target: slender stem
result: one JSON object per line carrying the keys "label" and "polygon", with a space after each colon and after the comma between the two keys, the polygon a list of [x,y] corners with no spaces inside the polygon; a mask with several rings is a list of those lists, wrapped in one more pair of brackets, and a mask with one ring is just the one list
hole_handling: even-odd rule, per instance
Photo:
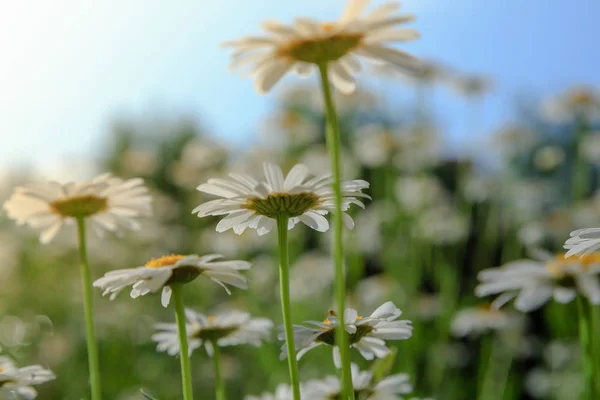
{"label": "slender stem", "polygon": [[172,295],[174,304],[176,321],[178,329],[180,348],[180,361],[182,378],[183,400],[193,400],[193,395],[190,360],[189,355],[188,348],[186,324],[185,312],[183,303],[182,288],[182,284],[175,284],[171,286],[173,291]]}
{"label": "slender stem", "polygon": [[86,233],[85,220],[78,217],[77,222],[79,246],[79,251],[81,262],[81,267],[82,283],[84,298],[84,315],[86,327],[86,336],[88,359],[92,400],[101,400],[102,396],[100,372],[99,364],[98,347],[95,333],[93,313],[93,291],[91,274],[87,255],[86,240]]}
{"label": "slender stem", "polygon": [[215,386],[216,400],[224,400],[226,399],[224,383],[221,373],[220,360],[220,349],[217,342],[213,340],[213,357],[215,373]]}
{"label": "slender stem", "polygon": [[[339,124],[328,77],[327,63],[319,66],[323,95],[327,118],[327,130],[326,139],[334,180],[333,186],[334,192],[335,211],[333,215],[334,227],[334,238],[333,253],[335,272],[335,293],[338,318],[343,321],[345,309],[346,285],[343,261],[342,232],[343,223],[342,218],[341,164],[341,157]],[[336,344],[339,348],[341,357],[343,390],[345,397],[354,400],[354,393],[352,380],[349,347],[349,339],[343,322],[336,326]]]}
{"label": "slender stem", "polygon": [[584,375],[584,387],[585,399],[591,400],[600,398],[596,392],[596,385],[594,381],[594,355],[592,349],[592,340],[590,328],[590,323],[588,311],[589,306],[581,295],[577,295],[577,302],[579,317],[579,334],[582,351]]}
{"label": "slender stem", "polygon": [[288,217],[282,215],[277,218],[278,239],[280,263],[280,288],[282,313],[287,346],[287,355],[290,378],[294,400],[300,400],[300,384],[298,368],[295,349],[291,310],[289,268],[288,243]]}

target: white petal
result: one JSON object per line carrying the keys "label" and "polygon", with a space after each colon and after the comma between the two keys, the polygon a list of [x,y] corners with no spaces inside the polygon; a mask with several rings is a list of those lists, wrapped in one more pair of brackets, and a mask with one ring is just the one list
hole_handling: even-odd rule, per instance
{"label": "white petal", "polygon": [[172,290],[170,286],[165,286],[162,291],[161,298],[161,303],[165,308],[169,305],[172,293]]}

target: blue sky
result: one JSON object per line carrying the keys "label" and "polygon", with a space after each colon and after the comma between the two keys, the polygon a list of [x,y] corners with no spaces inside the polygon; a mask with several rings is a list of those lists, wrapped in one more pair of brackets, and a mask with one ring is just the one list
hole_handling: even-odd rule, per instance
{"label": "blue sky", "polygon": [[[251,1],[229,0],[181,0],[169,2],[158,0],[129,0],[125,2],[69,0],[47,2],[24,0],[0,4],[0,130],[3,144],[0,148],[0,165],[35,162],[52,163],[67,157],[93,156],[109,126],[109,122],[119,115],[183,114],[196,116],[215,135],[243,146],[252,142],[257,124],[273,104],[274,95],[260,97],[253,91],[251,81],[226,72],[227,53],[218,46],[221,41],[258,31],[260,22],[267,17],[289,21],[298,14],[333,20],[345,5],[345,0],[255,0]],[[532,91],[542,96],[557,92],[572,84],[585,83],[600,87],[600,57],[598,50],[600,3],[596,0],[559,1],[552,0],[404,0],[404,11],[416,13],[419,20],[413,25],[421,31],[423,39],[404,47],[417,55],[438,60],[462,71],[488,75],[495,79],[495,90],[485,103],[484,129],[490,130],[509,119],[514,112],[514,98],[519,92]],[[455,140],[467,140],[461,123],[464,112],[461,103],[447,91],[441,89],[435,101],[446,129]],[[409,89],[396,82],[388,88],[390,96],[400,96]]]}

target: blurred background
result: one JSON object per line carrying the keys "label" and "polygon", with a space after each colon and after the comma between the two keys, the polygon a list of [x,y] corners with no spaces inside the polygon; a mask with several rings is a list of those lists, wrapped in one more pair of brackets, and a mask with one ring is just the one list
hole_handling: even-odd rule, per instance
{"label": "blurred background", "polygon": [[[510,383],[498,399],[577,399],[581,387],[574,305],[554,305],[528,315],[488,310],[473,294],[477,271],[528,255],[535,247],[557,252],[572,229],[600,224],[600,199],[596,192],[600,147],[600,57],[596,50],[598,1],[585,0],[572,4],[556,1],[405,0],[403,10],[415,14],[423,38],[402,48],[426,60],[423,75],[411,76],[380,68],[368,68],[359,80],[359,93],[337,97],[345,148],[343,177],[368,179],[373,199],[365,211],[356,213],[357,228],[346,236],[346,261],[349,272],[349,303],[366,315],[386,300],[393,300],[415,324],[415,337],[399,343],[391,372],[410,372],[417,394],[452,400],[472,399],[481,388],[496,394],[493,382],[504,379]],[[223,41],[258,32],[262,19],[289,21],[299,14],[334,20],[346,4],[343,0],[278,3],[257,0],[247,4],[232,0],[163,2],[134,0],[122,3],[60,0],[52,2],[0,2],[0,200],[4,201],[16,184],[33,181],[85,179],[107,170],[123,177],[142,176],[153,190],[155,214],[140,233],[90,243],[94,278],[112,269],[136,266],[164,253],[217,253],[253,261],[248,292],[235,291],[231,297],[201,281],[187,287],[187,303],[199,312],[237,307],[280,323],[276,289],[275,237],[214,233],[214,220],[200,220],[189,213],[206,198],[194,189],[209,178],[240,170],[260,175],[263,161],[278,162],[286,169],[301,161],[320,174],[329,168],[323,140],[324,124],[316,78],[301,81],[288,76],[268,97],[257,96],[250,80],[227,73],[228,53],[218,45]],[[39,388],[40,399],[80,399],[86,394],[86,363],[78,263],[73,232],[64,232],[53,245],[40,246],[33,231],[18,228],[2,214],[0,221],[0,349],[21,364],[41,364],[54,370],[58,379]],[[134,300],[125,295],[111,303],[97,292],[96,309],[106,399],[138,399],[141,386],[163,399],[176,399],[180,389],[178,359],[156,353],[150,339],[155,321],[173,321],[171,310],[161,308],[157,295]],[[332,271],[328,257],[329,236],[297,228],[292,233],[294,319],[324,319],[332,302]],[[224,352],[230,399],[262,392],[287,379],[286,366],[278,361],[279,343],[275,340],[259,349],[245,348]],[[335,372],[327,349],[310,352],[299,365],[304,379]],[[192,357],[196,392],[212,399],[212,362],[199,351]],[[483,333],[468,326],[494,326]],[[473,312],[464,325],[464,310]]]}

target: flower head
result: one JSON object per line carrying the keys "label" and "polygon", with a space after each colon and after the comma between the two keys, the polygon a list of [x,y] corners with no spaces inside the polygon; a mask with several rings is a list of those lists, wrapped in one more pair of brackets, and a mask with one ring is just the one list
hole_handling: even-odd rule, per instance
{"label": "flower head", "polygon": [[233,48],[231,68],[249,67],[255,79],[255,87],[259,93],[267,93],[288,71],[294,71],[301,76],[310,76],[315,65],[328,65],[329,76],[333,85],[343,93],[352,93],[356,87],[354,76],[362,70],[359,56],[375,63],[386,63],[400,69],[418,70],[420,65],[417,59],[407,53],[389,46],[390,43],[411,41],[419,38],[419,34],[415,29],[397,28],[400,24],[412,22],[415,16],[408,14],[394,14],[400,7],[398,3],[387,3],[363,16],[363,12],[369,4],[369,0],[351,0],[343,15],[336,22],[324,23],[310,18],[297,18],[291,26],[273,21],[262,23],[269,36],[250,36],[224,44]]}
{"label": "flower head", "polygon": [[[402,400],[406,399],[400,395],[412,393],[413,388],[409,381],[409,376],[406,374],[398,374],[387,377],[377,382],[373,382],[373,373],[370,371],[360,371],[356,364],[352,364],[351,368],[353,385],[355,394],[355,398],[367,400]],[[302,395],[308,399],[315,400],[322,400],[341,399],[342,386],[340,381],[337,377],[329,376],[321,380],[310,380],[302,385]]]}
{"label": "flower head", "polygon": [[[385,357],[390,351],[385,344],[385,340],[399,340],[411,338],[413,329],[410,320],[395,320],[403,313],[392,302],[388,302],[377,308],[369,317],[360,317],[355,309],[346,308],[343,318],[345,329],[349,334],[351,347],[356,348],[363,357],[368,360]],[[340,366],[339,348],[335,345],[336,326],[341,322],[334,312],[330,311],[329,315],[323,322],[315,321],[306,321],[313,326],[308,327],[294,324],[294,336],[297,354],[297,359],[299,359],[310,350],[321,345],[328,345],[333,346],[333,354],[335,366]],[[284,359],[286,355],[286,345],[284,342],[280,358]],[[278,338],[285,341],[285,334],[281,333]]]}
{"label": "flower head", "polygon": [[546,303],[552,298],[560,303],[567,303],[573,300],[578,293],[584,296],[593,304],[600,304],[600,283],[598,275],[600,274],[600,253],[595,253],[584,256],[579,259],[574,258],[570,259],[561,254],[554,256],[542,251],[536,251],[536,260],[519,260],[508,263],[501,267],[487,269],[480,272],[478,276],[480,283],[475,289],[475,294],[480,297],[496,294],[501,294],[491,305],[498,308],[516,297],[515,306],[519,311],[528,312],[537,309]]}
{"label": "flower head", "polygon": [[453,335],[458,337],[473,336],[477,336],[490,331],[501,331],[511,328],[518,328],[522,326],[524,322],[521,315],[514,312],[509,312],[497,309],[488,304],[484,304],[478,306],[470,307],[460,310],[455,316],[451,325],[451,331]]}
{"label": "flower head", "polygon": [[51,380],[55,379],[55,375],[49,370],[38,365],[34,365],[21,368],[18,368],[10,358],[6,357],[0,356],[0,395],[2,395],[2,391],[7,391],[19,395],[21,398],[29,400],[37,397],[37,391],[31,386],[45,383]]}
{"label": "flower head", "polygon": [[73,223],[75,219],[84,218],[90,221],[95,231],[100,235],[105,231],[117,232],[124,228],[135,230],[140,229],[135,217],[149,215],[151,211],[151,198],[141,178],[125,180],[105,174],[86,182],[61,184],[56,182],[50,182],[39,184],[33,184],[17,187],[11,197],[3,205],[10,218],[15,220],[19,225],[26,224],[36,229],[41,230],[40,241],[45,244],[50,242],[60,230],[65,223]]}
{"label": "flower head", "polygon": [[[197,187],[199,191],[218,196],[223,198],[204,203],[195,208],[192,212],[200,217],[227,215],[217,224],[216,231],[223,232],[232,228],[236,234],[241,234],[248,228],[256,229],[259,235],[266,234],[275,227],[277,217],[284,216],[289,217],[288,228],[293,228],[299,221],[320,232],[327,231],[330,225],[324,216],[335,209],[331,175],[325,175],[309,178],[309,169],[304,165],[298,164],[293,167],[285,178],[280,166],[264,162],[265,181],[259,181],[245,174],[229,173],[231,180],[221,179],[211,179],[206,183]],[[352,203],[364,208],[364,204],[358,198],[370,198],[360,191],[369,187],[368,182],[360,180],[342,182],[342,210],[347,211]],[[354,224],[353,219],[344,212],[342,216],[347,227],[352,228]]]}
{"label": "flower head", "polygon": [[178,255],[172,254],[150,260],[143,266],[135,268],[110,271],[103,277],[95,281],[93,285],[105,291],[103,295],[109,294],[112,301],[125,287],[132,286],[131,297],[136,298],[152,292],[156,292],[162,289],[161,302],[165,308],[169,304],[172,292],[170,285],[180,283],[187,283],[195,279],[200,275],[205,276],[222,286],[230,294],[226,284],[243,289],[247,289],[247,282],[245,277],[238,272],[242,270],[247,270],[252,266],[248,262],[239,260],[225,261],[219,260],[223,256],[216,254],[206,255],[201,257],[194,255]]}
{"label": "flower head", "polygon": [[[232,310],[209,316],[197,313],[186,308],[186,329],[190,353],[204,345],[208,354],[212,356],[214,344],[220,347],[248,344],[258,347],[262,341],[269,338],[273,325],[271,320],[264,318],[251,318],[250,314],[245,312]],[[176,323],[161,323],[156,325],[158,332],[152,336],[152,340],[157,342],[157,350],[161,352],[165,351],[170,355],[176,355],[181,351]]]}

